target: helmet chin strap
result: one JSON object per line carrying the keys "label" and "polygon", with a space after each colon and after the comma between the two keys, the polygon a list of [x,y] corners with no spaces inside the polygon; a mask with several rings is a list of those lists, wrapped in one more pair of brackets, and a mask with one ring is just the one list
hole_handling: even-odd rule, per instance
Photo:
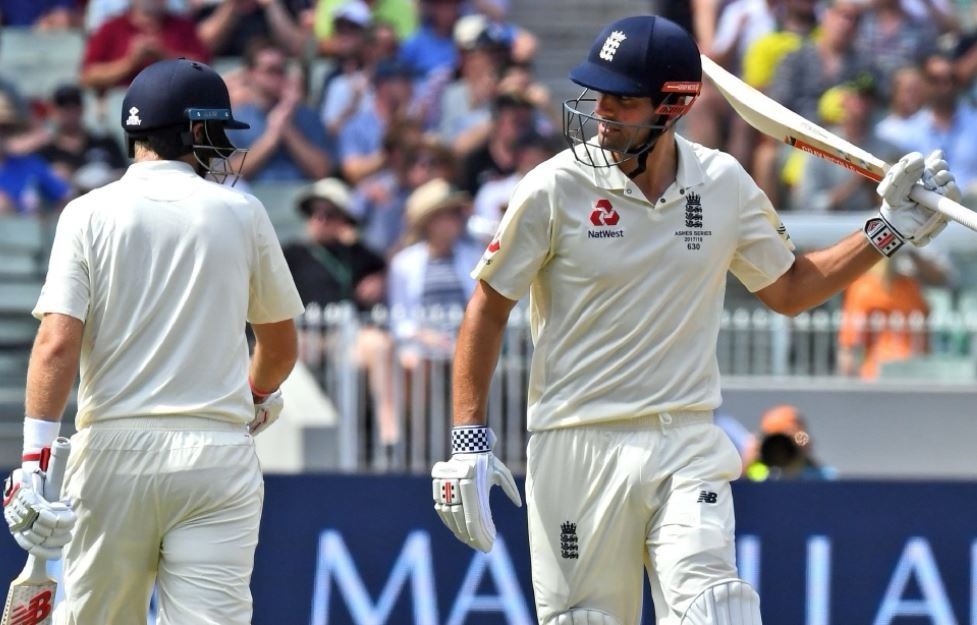
{"label": "helmet chin strap", "polygon": [[[646,141],[640,145],[638,150],[634,157],[636,165],[635,169],[626,174],[632,180],[646,171],[647,159],[660,137],[671,127],[672,123],[668,123],[665,127],[649,129],[649,135]],[[651,121],[657,121],[662,116],[656,116],[656,119]],[[653,126],[656,124],[649,124]]]}

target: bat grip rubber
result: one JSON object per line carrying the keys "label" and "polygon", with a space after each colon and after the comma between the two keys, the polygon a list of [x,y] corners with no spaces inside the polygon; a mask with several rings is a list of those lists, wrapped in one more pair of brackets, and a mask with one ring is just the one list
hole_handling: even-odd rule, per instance
{"label": "bat grip rubber", "polygon": [[61,491],[65,475],[66,466],[71,446],[70,440],[64,437],[59,437],[52,443],[51,450],[51,454],[45,478],[43,495],[46,500],[51,501],[56,501],[60,499]]}
{"label": "bat grip rubber", "polygon": [[910,193],[910,198],[929,209],[937,211],[972,230],[977,232],[977,213],[950,199],[917,185]]}

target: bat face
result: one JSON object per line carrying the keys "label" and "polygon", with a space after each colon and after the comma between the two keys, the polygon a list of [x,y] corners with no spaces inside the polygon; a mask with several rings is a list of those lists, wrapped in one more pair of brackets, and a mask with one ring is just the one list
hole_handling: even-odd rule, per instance
{"label": "bat face", "polygon": [[29,581],[19,577],[11,583],[0,625],[50,625],[52,621],[56,588],[56,581],[49,579],[42,581]]}

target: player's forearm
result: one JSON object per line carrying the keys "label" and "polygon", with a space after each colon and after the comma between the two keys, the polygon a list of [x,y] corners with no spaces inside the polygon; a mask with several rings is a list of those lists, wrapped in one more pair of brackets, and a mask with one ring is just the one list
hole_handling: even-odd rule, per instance
{"label": "player's forearm", "polygon": [[481,284],[469,303],[457,337],[452,368],[452,404],[453,426],[485,424],[487,403],[491,380],[499,355],[502,339],[511,307],[508,302],[504,302],[502,307],[492,305],[484,297],[485,286]]}
{"label": "player's forearm", "polygon": [[60,421],[72,389],[77,374],[83,325],[81,321],[64,315],[47,315],[43,320],[34,343],[28,368],[25,404],[25,414],[33,418],[51,421]]}
{"label": "player's forearm", "polygon": [[297,340],[297,333],[294,322],[290,319],[285,321],[266,324],[253,324],[252,328],[256,338],[255,346],[249,369],[249,379],[253,388],[268,392],[277,389],[289,374],[296,363],[298,353]]}
{"label": "player's forearm", "polygon": [[793,266],[784,277],[786,281],[778,299],[778,306],[770,305],[776,310],[785,314],[796,314],[823,302],[849,285],[852,281],[881,260],[881,256],[868,242],[864,234],[856,231],[830,248],[799,255]]}

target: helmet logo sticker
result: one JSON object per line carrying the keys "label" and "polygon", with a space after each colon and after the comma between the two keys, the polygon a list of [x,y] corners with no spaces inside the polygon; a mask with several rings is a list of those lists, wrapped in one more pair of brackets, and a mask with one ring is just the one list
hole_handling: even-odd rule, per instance
{"label": "helmet logo sticker", "polygon": [[126,125],[131,126],[137,126],[141,125],[141,118],[138,116],[139,110],[137,107],[131,107],[128,112],[129,112],[129,116],[126,121]]}
{"label": "helmet logo sticker", "polygon": [[615,55],[620,45],[628,37],[621,31],[613,31],[605,40],[598,57],[609,62],[613,61]]}

